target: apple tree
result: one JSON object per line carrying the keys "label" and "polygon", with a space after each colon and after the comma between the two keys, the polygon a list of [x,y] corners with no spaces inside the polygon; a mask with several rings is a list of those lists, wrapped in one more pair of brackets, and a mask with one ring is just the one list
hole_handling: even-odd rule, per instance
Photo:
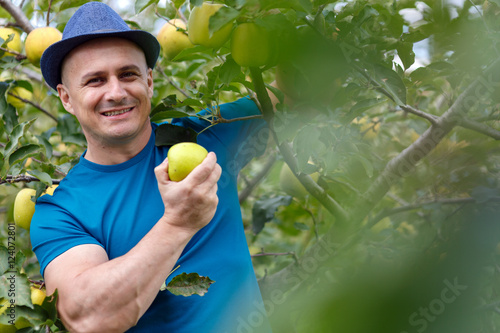
{"label": "apple tree", "polygon": [[[267,149],[243,169],[239,178],[239,196],[247,239],[264,300],[248,318],[241,318],[240,332],[250,332],[268,315],[275,332],[403,332],[500,331],[500,145],[500,0],[479,0],[236,0],[214,1],[192,0],[141,0],[126,2],[104,1],[118,11],[132,28],[141,28],[157,35],[163,50],[154,72],[155,88],[151,118],[157,122],[193,115],[204,108],[246,96],[255,99],[269,128],[252,139]],[[14,201],[21,188],[35,189],[34,200],[66,175],[85,148],[85,140],[77,121],[64,110],[55,93],[44,83],[39,67],[27,58],[26,38],[34,28],[51,27],[61,31],[76,7],[87,1],[43,0],[35,2],[0,0],[0,194],[2,301],[8,300],[9,272],[14,270],[19,329],[29,332],[64,331],[55,311],[55,294],[38,303],[31,299],[32,288],[43,289],[38,263],[29,244],[29,231],[16,226]],[[246,118],[227,120],[215,112],[208,119],[213,125]],[[176,134],[161,136],[162,144],[170,144],[181,139]],[[7,325],[9,318],[2,311],[0,324]]]}

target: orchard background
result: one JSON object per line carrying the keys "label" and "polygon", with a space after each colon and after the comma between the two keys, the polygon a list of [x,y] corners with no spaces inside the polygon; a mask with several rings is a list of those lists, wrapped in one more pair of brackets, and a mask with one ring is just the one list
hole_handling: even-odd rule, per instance
{"label": "orchard background", "polygon": [[[249,332],[260,323],[266,310],[276,332],[500,332],[500,83],[500,0],[437,0],[433,1],[393,0],[230,0],[214,2],[228,5],[211,17],[211,34],[231,22],[235,27],[253,21],[266,35],[253,50],[268,49],[265,66],[245,68],[235,62],[231,53],[247,54],[247,50],[231,50],[231,39],[218,49],[198,45],[184,50],[171,60],[161,56],[154,71],[153,121],[194,114],[202,108],[249,95],[257,100],[272,131],[256,139],[268,144],[265,153],[245,167],[239,178],[240,200],[248,243],[265,302],[246,318],[239,318],[241,332]],[[0,40],[0,241],[0,296],[5,306],[11,284],[8,279],[15,271],[16,325],[20,332],[55,332],[64,330],[55,313],[54,297],[34,305],[30,297],[30,286],[41,287],[38,261],[31,250],[28,231],[13,225],[13,203],[20,188],[35,188],[38,195],[67,174],[85,148],[85,141],[77,121],[64,110],[56,94],[44,83],[39,68],[27,61],[24,49],[6,55],[8,40]],[[20,1],[0,0],[0,25],[18,29],[23,45],[28,32],[37,27],[52,26],[61,31],[76,7],[87,1],[56,0]],[[188,20],[192,7],[201,5],[202,0],[105,1],[125,18],[130,25],[156,34],[169,19]],[[289,188],[294,176],[282,176],[283,164],[289,165],[307,191],[291,193]],[[268,90],[280,99],[275,113],[271,112]],[[13,100],[17,86],[26,89],[20,100]],[[10,320],[4,306],[0,320],[4,326]],[[227,120],[214,116],[213,125]],[[8,332],[13,327],[1,326],[0,332]]]}

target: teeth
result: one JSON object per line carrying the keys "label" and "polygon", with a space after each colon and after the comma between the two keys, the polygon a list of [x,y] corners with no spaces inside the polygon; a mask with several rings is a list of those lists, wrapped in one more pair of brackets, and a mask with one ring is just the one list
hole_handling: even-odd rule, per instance
{"label": "teeth", "polygon": [[103,113],[105,116],[113,116],[125,113],[131,110],[133,108],[130,108],[126,109],[118,111],[107,112]]}

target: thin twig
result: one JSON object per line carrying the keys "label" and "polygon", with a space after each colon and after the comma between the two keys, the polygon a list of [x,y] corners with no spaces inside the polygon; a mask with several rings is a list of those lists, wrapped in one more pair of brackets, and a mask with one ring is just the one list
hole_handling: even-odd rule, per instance
{"label": "thin twig", "polygon": [[293,256],[295,260],[296,258],[296,253],[292,251],[291,252],[275,253],[267,253],[263,251],[263,249],[262,248],[262,252],[255,254],[251,255],[251,257],[255,257],[272,256]]}
{"label": "thin twig", "polygon": [[427,120],[433,125],[437,125],[436,124],[438,117],[428,113],[424,112],[413,107],[408,105],[402,105],[404,106],[400,106],[403,110],[409,113],[411,113]]}
{"label": "thin twig", "polygon": [[[452,205],[456,204],[461,205],[472,203],[474,203],[478,200],[472,197],[465,198],[447,198],[443,199],[426,201],[418,203],[405,205],[398,207],[392,209],[384,210],[368,221],[367,226],[368,227],[375,225],[377,222],[386,217],[400,213],[418,209],[424,206],[429,205],[435,204],[448,205]],[[491,197],[488,201],[500,201],[500,197]]]}
{"label": "thin twig", "polygon": [[268,159],[265,164],[264,166],[255,177],[252,178],[251,181],[247,181],[247,185],[239,194],[239,202],[240,204],[244,202],[252,192],[254,188],[258,185],[263,178],[267,175],[274,164],[276,160],[276,155],[272,154]]}
{"label": "thin twig", "polygon": [[[17,176],[7,175],[5,179],[0,179],[0,184],[11,183],[23,182],[27,183],[32,182],[37,182],[41,180],[33,176],[21,175]],[[52,183],[55,184],[59,184],[61,180],[62,179],[52,179]]]}
{"label": "thin twig", "polygon": [[31,105],[39,110],[48,116],[57,123],[58,121],[57,117],[56,117],[46,110],[37,104],[31,101],[32,100],[25,99],[21,97],[18,95],[11,93],[13,92],[8,92],[8,95],[10,95],[20,100],[25,103],[27,103]]}
{"label": "thin twig", "polygon": [[16,60],[20,61],[26,59],[27,57],[21,53],[18,52],[14,50],[8,48],[0,47],[0,50],[5,52],[8,53],[15,55]]}
{"label": "thin twig", "polygon": [[464,118],[460,119],[459,118],[457,125],[477,132],[491,137],[495,139],[496,140],[500,140],[500,131],[496,130],[489,126],[478,122],[471,119]]}
{"label": "thin twig", "polygon": [[14,5],[11,1],[7,0],[0,0],[0,6],[4,8],[16,21],[19,26],[27,33],[31,32],[34,29],[29,20],[24,13],[21,8],[18,7]]}
{"label": "thin twig", "polygon": [[169,83],[170,84],[182,94],[187,98],[191,98],[191,96],[184,90],[177,85],[164,71],[160,66],[156,66],[157,70],[162,74]]}
{"label": "thin twig", "polygon": [[254,67],[250,67],[250,72],[256,95],[259,102],[259,106],[263,115],[264,119],[268,124],[270,129],[270,132],[282,155],[285,161],[300,182],[312,196],[318,200],[330,213],[338,218],[338,221],[347,221],[348,214],[345,209],[320,186],[312,179],[310,175],[302,173],[297,173],[297,162],[292,148],[288,141],[281,142],[278,138],[273,126],[274,108],[263,79],[261,69]]}
{"label": "thin twig", "polygon": [[50,23],[50,14],[51,10],[52,0],[50,0],[48,4],[47,14],[46,19],[46,26],[48,27]]}
{"label": "thin twig", "polygon": [[238,121],[244,121],[256,119],[261,119],[264,117],[261,115],[251,115],[253,116],[237,117],[239,118],[226,119],[220,116],[213,122],[215,123],[230,123]]}

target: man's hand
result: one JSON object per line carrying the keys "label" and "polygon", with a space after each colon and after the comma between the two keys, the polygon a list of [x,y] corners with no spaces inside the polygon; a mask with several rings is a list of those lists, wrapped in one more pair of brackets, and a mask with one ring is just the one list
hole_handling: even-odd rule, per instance
{"label": "man's hand", "polygon": [[217,183],[221,174],[221,168],[216,162],[216,155],[211,151],[201,164],[196,167],[185,179],[179,182],[170,181],[167,173],[168,159],[166,159],[154,169],[157,180],[159,189],[165,208],[165,212],[162,219],[167,223],[171,225],[185,230],[194,233],[209,223],[214,215],[218,204],[217,189]]}

